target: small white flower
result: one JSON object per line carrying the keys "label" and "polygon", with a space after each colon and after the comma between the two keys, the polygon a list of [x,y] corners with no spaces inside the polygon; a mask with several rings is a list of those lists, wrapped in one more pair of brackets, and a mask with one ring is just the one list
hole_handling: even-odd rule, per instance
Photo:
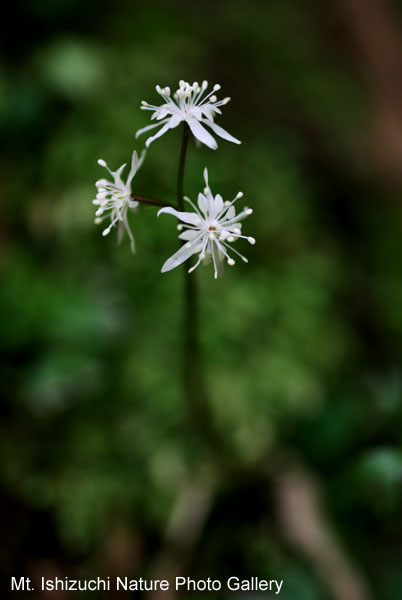
{"label": "small white flower", "polygon": [[204,144],[213,149],[217,149],[217,144],[214,138],[205,128],[202,124],[206,125],[216,134],[222,138],[237,144],[242,143],[232,136],[225,130],[214,123],[215,112],[221,114],[220,106],[225,105],[231,98],[227,98],[218,101],[214,93],[220,89],[220,85],[214,85],[213,89],[205,97],[204,93],[208,86],[208,82],[204,80],[201,86],[196,81],[191,85],[183,80],[179,81],[179,89],[172,95],[169,87],[162,88],[157,84],[156,91],[161,95],[165,102],[161,106],[152,105],[142,100],[142,109],[154,111],[151,117],[153,121],[155,118],[158,122],[137,131],[136,137],[147,131],[162,125],[161,129],[157,133],[146,140],[147,148],[155,140],[171,129],[175,128],[183,121],[187,123],[195,137]]}
{"label": "small white flower", "polygon": [[194,254],[199,254],[197,262],[188,270],[192,272],[202,262],[206,264],[213,260],[215,278],[223,275],[223,267],[225,258],[230,266],[235,264],[228,251],[235,252],[244,262],[249,261],[230,245],[239,238],[246,238],[250,244],[255,244],[255,239],[241,234],[241,225],[239,221],[252,213],[252,209],[244,208],[237,216],[235,212],[234,203],[244,195],[240,191],[233,200],[224,202],[220,194],[213,196],[208,185],[208,173],[205,167],[204,176],[206,186],[203,192],[198,195],[198,207],[193,204],[189,198],[184,199],[193,206],[194,212],[180,212],[170,207],[163,208],[158,212],[158,216],[163,213],[172,214],[186,225],[178,225],[179,231],[183,230],[179,237],[187,242],[163,264],[161,271],[166,273],[181,264]]}
{"label": "small white flower", "polygon": [[125,163],[115,172],[111,171],[106,162],[102,159],[98,159],[98,164],[107,169],[114,179],[113,183],[103,178],[95,183],[98,191],[93,203],[99,207],[96,211],[95,216],[95,223],[100,223],[105,219],[110,218],[110,223],[107,228],[103,230],[102,235],[104,236],[108,235],[113,227],[117,224],[118,232],[118,242],[120,242],[124,233],[124,229],[126,229],[130,239],[133,254],[135,250],[134,238],[129,226],[127,214],[129,208],[134,210],[138,207],[139,202],[131,198],[131,183],[137,171],[143,163],[145,152],[143,152],[139,158],[134,150],[132,157],[131,168],[126,183],[122,182],[121,175],[126,165]]}

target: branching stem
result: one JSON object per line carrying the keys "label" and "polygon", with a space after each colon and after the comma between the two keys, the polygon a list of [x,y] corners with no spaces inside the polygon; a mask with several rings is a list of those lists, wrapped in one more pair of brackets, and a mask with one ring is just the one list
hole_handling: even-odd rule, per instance
{"label": "branching stem", "polygon": [[131,194],[131,198],[134,200],[144,204],[156,206],[167,207],[172,207],[173,205],[171,204],[157,199],[140,196],[135,194]]}

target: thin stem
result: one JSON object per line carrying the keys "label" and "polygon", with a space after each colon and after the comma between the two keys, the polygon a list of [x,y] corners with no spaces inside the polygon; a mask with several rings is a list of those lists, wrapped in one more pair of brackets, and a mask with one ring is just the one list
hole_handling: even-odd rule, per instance
{"label": "thin stem", "polygon": [[[184,391],[188,407],[189,415],[201,434],[203,441],[207,441],[209,449],[217,453],[220,458],[225,459],[222,452],[223,444],[217,431],[209,405],[207,389],[205,384],[203,359],[199,341],[199,309],[196,273],[188,274],[188,268],[184,264],[185,274],[185,302],[183,316],[183,350],[182,371]],[[184,123],[182,143],[179,162],[177,186],[177,204],[180,211],[184,210],[183,189],[183,184],[186,153],[188,145],[189,130],[188,125]]]}
{"label": "thin stem", "polygon": [[184,173],[186,154],[188,145],[189,129],[188,124],[184,123],[181,149],[179,161],[178,177],[177,184],[177,195],[178,211],[184,211],[183,187]]}
{"label": "thin stem", "polygon": [[131,198],[136,201],[149,205],[159,206],[164,207],[171,207],[174,206],[170,203],[165,202],[160,200],[141,196],[135,194],[131,194]]}

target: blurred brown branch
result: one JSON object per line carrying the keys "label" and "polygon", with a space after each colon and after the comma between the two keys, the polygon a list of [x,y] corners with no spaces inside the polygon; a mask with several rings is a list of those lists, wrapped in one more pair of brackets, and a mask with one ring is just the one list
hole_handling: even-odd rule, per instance
{"label": "blurred brown branch", "polygon": [[166,579],[172,582],[169,591],[156,591],[150,593],[150,600],[173,600],[176,596],[175,586],[173,585],[175,577],[182,575],[202,531],[209,513],[212,495],[212,488],[204,482],[192,481],[186,484],[179,494],[171,515],[165,534],[165,538],[160,551],[150,569],[150,578],[155,579]]}
{"label": "blurred brown branch", "polygon": [[370,145],[374,164],[390,182],[402,183],[402,42],[401,27],[398,27],[398,19],[389,2],[385,0],[336,0],[342,15],[344,15],[349,34],[357,51],[358,63],[370,89],[373,111],[373,122]]}
{"label": "blurred brown branch", "polygon": [[70,593],[66,591],[41,589],[41,578],[43,577],[47,580],[55,580],[57,577],[63,581],[68,574],[53,560],[43,560],[35,561],[32,565],[30,574],[38,598],[45,600],[64,600],[71,597]]}
{"label": "blurred brown branch", "polygon": [[[105,538],[103,545],[100,545],[98,561],[102,568],[103,577],[109,576],[111,581],[115,581],[118,576],[123,577],[132,572],[136,573],[143,557],[143,541],[140,533],[133,528],[121,523],[116,523],[110,533]],[[112,585],[107,594],[108,599],[121,598],[121,592]]]}
{"label": "blurred brown branch", "polygon": [[320,494],[318,484],[307,470],[298,465],[292,465],[280,471],[276,476],[276,495],[278,515],[286,538],[296,549],[306,555],[326,583],[335,600],[369,600],[370,596],[367,583],[342,548],[329,524]]}

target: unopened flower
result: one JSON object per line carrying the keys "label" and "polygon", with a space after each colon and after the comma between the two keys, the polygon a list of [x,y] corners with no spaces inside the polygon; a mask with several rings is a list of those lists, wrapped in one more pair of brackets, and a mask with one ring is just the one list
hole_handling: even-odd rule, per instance
{"label": "unopened flower", "polygon": [[117,225],[118,235],[118,241],[120,242],[126,229],[130,239],[133,254],[135,250],[134,238],[129,225],[127,213],[129,209],[136,210],[139,204],[139,202],[131,198],[131,183],[137,171],[143,163],[145,152],[143,152],[139,158],[134,150],[132,157],[131,168],[126,183],[122,181],[121,175],[126,165],[125,163],[116,171],[111,171],[106,162],[102,159],[98,159],[98,164],[107,169],[114,179],[113,183],[105,179],[97,180],[96,185],[98,192],[93,202],[98,208],[95,214],[95,223],[100,223],[106,219],[110,219],[109,225],[103,230],[102,235],[104,236],[108,235],[113,227]]}
{"label": "unopened flower", "polygon": [[182,122],[186,122],[195,137],[204,144],[213,149],[217,149],[217,143],[212,135],[205,129],[204,125],[208,126],[214,133],[222,138],[237,144],[242,143],[232,136],[225,130],[214,122],[215,113],[221,114],[220,107],[229,102],[230,98],[228,97],[218,101],[214,93],[220,90],[220,85],[214,85],[211,91],[206,96],[205,93],[208,86],[208,81],[203,81],[201,87],[196,81],[192,85],[181,80],[177,91],[172,95],[169,87],[161,88],[158,84],[155,89],[162,97],[164,101],[163,105],[158,106],[142,101],[141,109],[154,111],[150,119],[158,121],[137,131],[136,137],[149,130],[161,126],[158,132],[146,140],[147,148],[155,140],[171,129],[175,128]]}
{"label": "unopened flower", "polygon": [[250,244],[255,244],[255,238],[242,235],[241,230],[242,225],[239,221],[253,213],[252,209],[244,208],[237,216],[235,212],[234,203],[244,195],[240,191],[233,200],[224,202],[221,195],[217,194],[213,196],[208,184],[208,173],[206,167],[204,171],[205,186],[204,192],[198,195],[198,206],[194,205],[189,198],[184,198],[193,208],[195,212],[180,212],[170,207],[163,208],[158,212],[158,216],[163,213],[171,214],[177,217],[183,224],[178,225],[178,229],[183,232],[178,237],[186,242],[181,248],[166,261],[162,267],[161,272],[167,272],[180,265],[194,254],[199,254],[196,263],[189,269],[190,273],[202,263],[207,264],[212,260],[214,268],[214,277],[223,276],[223,268],[225,259],[230,266],[236,264],[229,252],[233,252],[244,261],[249,261],[230,245],[240,238],[245,238]]}

